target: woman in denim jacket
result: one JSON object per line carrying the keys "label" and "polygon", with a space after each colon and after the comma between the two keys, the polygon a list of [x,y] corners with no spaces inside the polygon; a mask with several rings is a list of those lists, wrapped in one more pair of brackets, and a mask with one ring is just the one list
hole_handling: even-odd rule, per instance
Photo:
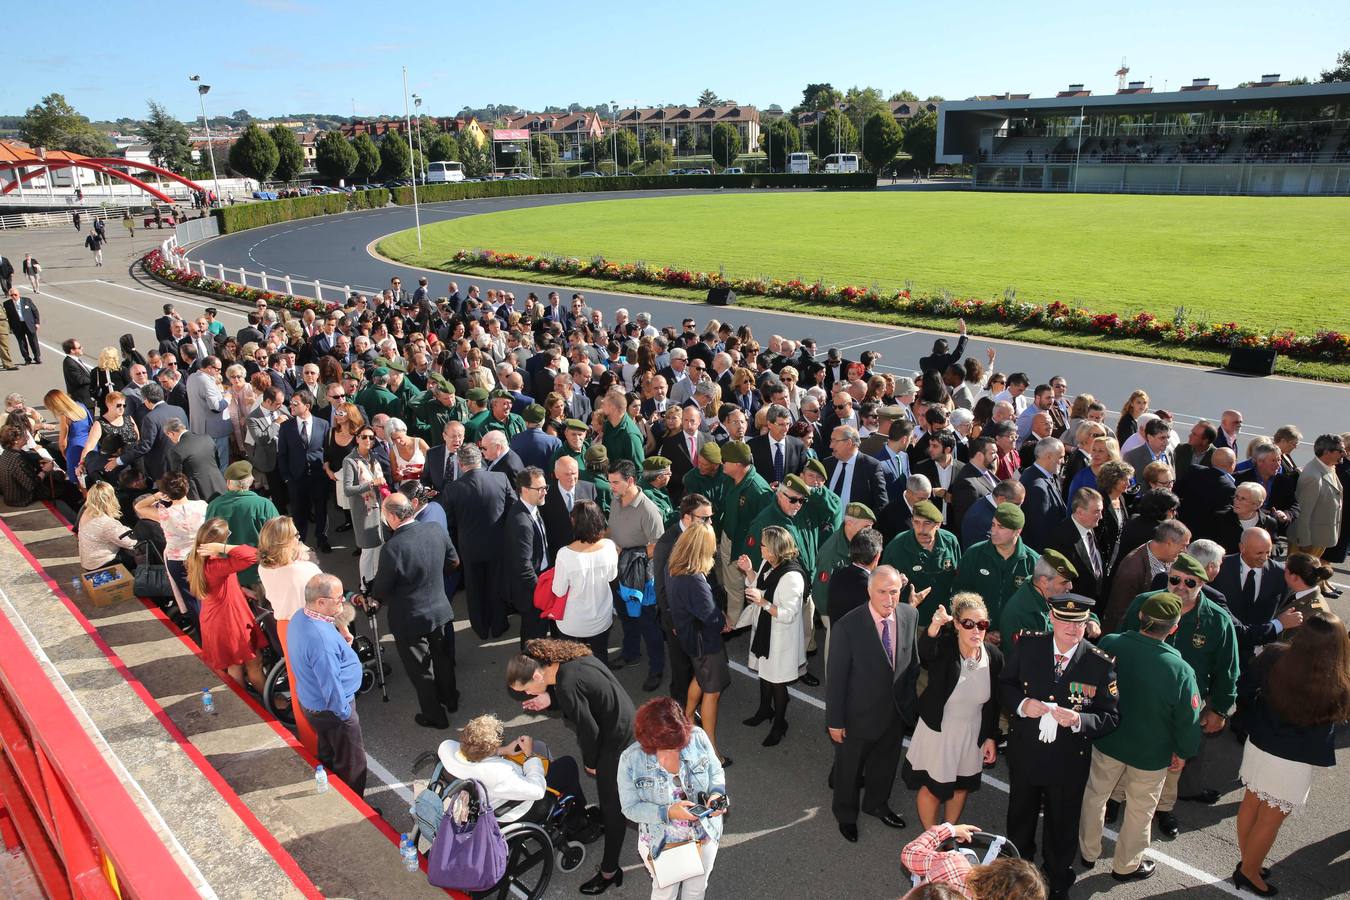
{"label": "woman in denim jacket", "polygon": [[723,829],[724,806],[701,819],[688,812],[701,798],[711,807],[715,799],[725,796],[724,771],[714,747],[702,729],[693,726],[677,702],[668,697],[653,698],[638,709],[635,721],[636,742],[625,750],[619,761],[618,785],[623,814],[639,827],[639,853],[649,869],[667,846],[692,840],[698,842],[703,872],[660,889],[654,879],[651,900],[702,900]]}

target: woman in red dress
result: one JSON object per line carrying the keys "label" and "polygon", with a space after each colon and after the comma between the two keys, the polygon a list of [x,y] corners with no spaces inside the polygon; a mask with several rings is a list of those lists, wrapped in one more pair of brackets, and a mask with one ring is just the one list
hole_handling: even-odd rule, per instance
{"label": "woman in red dress", "polygon": [[186,561],[192,592],[201,599],[200,634],[203,657],[212,668],[223,670],[236,682],[243,684],[246,675],[248,685],[260,693],[263,686],[262,662],[259,652],[266,644],[266,637],[257,623],[237,578],[237,573],[258,563],[258,554],[254,546],[228,545],[229,528],[225,520],[212,517],[201,526]]}

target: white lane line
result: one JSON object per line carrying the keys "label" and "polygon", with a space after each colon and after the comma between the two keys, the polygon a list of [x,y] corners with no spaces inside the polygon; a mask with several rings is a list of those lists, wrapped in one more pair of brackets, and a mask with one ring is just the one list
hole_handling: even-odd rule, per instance
{"label": "white lane line", "polygon": [[895,332],[891,330],[887,330],[876,335],[854,341],[850,343],[838,346],[835,349],[842,351],[859,347],[866,347],[870,345],[914,334],[917,332],[909,331]]}
{"label": "white lane line", "polygon": [[367,769],[411,806],[414,801],[414,795],[407,782],[401,781],[386,767],[368,753],[367,758]]}
{"label": "white lane line", "polygon": [[64,298],[49,292],[45,292],[37,296],[65,303],[72,306],[112,318],[132,326],[154,332],[153,326],[131,320],[115,314]]}
{"label": "white lane line", "polygon": [[[97,280],[97,283],[107,286],[146,295],[161,300],[167,295],[104,280]],[[190,299],[174,294],[175,302],[205,308],[212,305],[195,299]],[[233,316],[240,319],[247,319],[247,315],[220,306],[216,306],[218,313]],[[222,303],[227,302],[226,298],[222,298]]]}

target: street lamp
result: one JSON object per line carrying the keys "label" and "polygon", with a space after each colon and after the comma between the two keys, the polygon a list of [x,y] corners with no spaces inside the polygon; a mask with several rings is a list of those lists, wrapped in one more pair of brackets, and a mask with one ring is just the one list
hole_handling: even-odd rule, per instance
{"label": "street lamp", "polygon": [[209,129],[209,125],[204,104],[204,97],[210,91],[210,86],[201,82],[201,75],[189,75],[189,81],[199,83],[197,87],[208,148],[208,153],[211,166],[213,183],[216,200],[219,201],[221,196],[214,157],[213,146]]}
{"label": "street lamp", "polygon": [[424,181],[426,176],[426,165],[425,152],[420,132],[420,108],[423,102],[420,96],[413,94],[412,98],[414,102],[414,106],[419,110],[419,117],[415,124],[418,151],[420,152],[421,158],[419,167]]}
{"label": "street lamp", "polygon": [[612,138],[614,170],[612,174],[616,177],[619,173],[619,167],[617,151],[617,136],[619,124],[617,101],[611,99],[610,104],[614,126],[614,133]]}
{"label": "street lamp", "polygon": [[409,173],[414,175],[411,180],[415,223],[419,251],[423,249],[422,237],[420,227],[420,209],[418,204],[417,185],[418,180],[414,170],[411,165],[413,153],[413,138],[411,124],[408,92],[407,87],[407,68],[402,66],[405,107],[405,120],[407,124],[407,136],[409,145],[410,161]]}

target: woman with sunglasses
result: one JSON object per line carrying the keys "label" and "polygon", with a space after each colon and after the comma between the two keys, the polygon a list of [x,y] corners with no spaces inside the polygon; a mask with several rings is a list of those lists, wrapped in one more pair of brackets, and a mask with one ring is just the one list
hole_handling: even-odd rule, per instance
{"label": "woman with sunglasses", "polygon": [[917,792],[917,810],[925,830],[943,822],[959,822],[968,794],[981,787],[983,766],[995,762],[999,707],[995,686],[1004,660],[998,648],[986,640],[990,626],[989,615],[980,595],[968,592],[955,594],[950,601],[951,614],[939,604],[926,631],[918,636],[919,661],[929,674],[928,684],[918,703],[920,720],[915,729],[901,775],[908,787]]}
{"label": "woman with sunglasses", "polygon": [[354,540],[360,553],[359,570],[363,585],[371,582],[375,577],[378,565],[379,550],[383,542],[381,530],[381,501],[389,493],[382,467],[373,454],[376,437],[374,427],[366,426],[359,428],[355,436],[355,448],[346,457],[341,466],[341,486],[337,492],[349,505],[348,513],[354,530]]}
{"label": "woman with sunglasses", "polygon": [[752,727],[772,719],[771,728],[762,746],[774,746],[780,743],[788,728],[786,709],[789,700],[788,685],[798,679],[800,668],[805,659],[804,636],[800,621],[805,592],[810,576],[798,560],[799,548],[791,532],[781,526],[770,526],[763,529],[759,539],[763,562],[756,573],[749,557],[742,553],[734,563],[745,578],[746,610],[737,622],[738,627],[749,617],[751,628],[748,668],[758,674],[760,698],[757,712],[742,723]]}
{"label": "woman with sunglasses", "polygon": [[234,455],[240,459],[248,455],[245,440],[247,433],[247,419],[258,403],[258,399],[248,381],[246,369],[241,365],[236,363],[228,366],[224,371],[225,391],[231,396],[228,412],[231,417],[233,429],[232,437],[232,447]]}
{"label": "woman with sunglasses", "polygon": [[353,524],[350,500],[343,491],[337,489],[345,459],[356,449],[358,434],[365,424],[358,407],[350,402],[334,403],[332,423],[324,449],[324,469],[333,487],[337,506],[344,511],[346,521],[335,530],[342,532],[352,530]]}
{"label": "woman with sunglasses", "polygon": [[139,439],[139,433],[136,423],[127,412],[127,400],[120,391],[111,391],[103,398],[104,414],[95,419],[89,431],[77,471],[82,471],[90,482],[103,480],[115,484],[120,470],[116,468],[108,469],[107,462],[116,460],[122,449],[134,445]]}

